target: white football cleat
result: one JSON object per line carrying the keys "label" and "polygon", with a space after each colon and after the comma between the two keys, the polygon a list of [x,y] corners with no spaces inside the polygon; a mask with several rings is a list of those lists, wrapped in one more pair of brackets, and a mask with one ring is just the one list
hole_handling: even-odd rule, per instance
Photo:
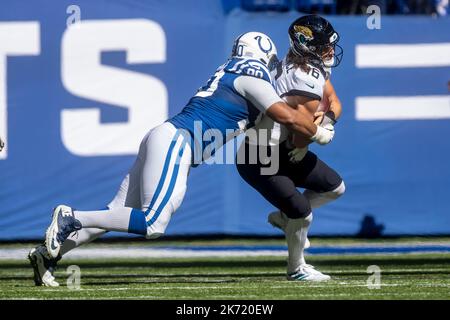
{"label": "white football cleat", "polygon": [[59,283],[55,281],[53,274],[56,268],[57,262],[60,258],[56,259],[50,258],[48,254],[44,245],[40,245],[35,248],[31,249],[28,255],[29,260],[34,272],[34,281],[36,286],[58,287]]}
{"label": "white football cleat", "polygon": [[52,222],[46,232],[46,239],[45,244],[50,257],[57,258],[59,254],[60,249],[65,240],[70,236],[70,234],[79,230],[82,228],[81,222],[74,217],[73,209],[67,206],[63,205],[59,205],[54,209],[53,213]]}
{"label": "white football cleat", "polygon": [[[285,233],[285,229],[288,219],[288,218],[285,214],[280,211],[276,211],[271,213],[268,215],[268,221],[272,226],[281,230]],[[304,250],[310,248],[310,242],[308,238],[306,238],[305,246]]]}
{"label": "white football cleat", "polygon": [[315,269],[312,265],[306,264],[302,264],[296,272],[287,275],[287,280],[292,281],[327,281],[331,279],[330,275],[326,275]]}

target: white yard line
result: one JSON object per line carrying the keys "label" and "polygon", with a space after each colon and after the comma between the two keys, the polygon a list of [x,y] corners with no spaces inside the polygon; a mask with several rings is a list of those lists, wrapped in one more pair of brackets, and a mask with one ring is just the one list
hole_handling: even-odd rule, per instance
{"label": "white yard line", "polygon": [[[249,250],[231,251],[199,250],[155,249],[151,248],[139,249],[132,248],[80,248],[71,252],[64,256],[64,259],[90,259],[123,258],[184,258],[207,257],[247,257],[270,256],[287,256],[287,251],[283,250],[271,250],[253,251]],[[21,260],[26,259],[29,249],[0,249],[0,260]]]}
{"label": "white yard line", "polygon": [[[63,259],[95,259],[128,258],[191,258],[214,257],[251,257],[270,256],[287,257],[287,249],[279,249],[279,246],[275,246],[274,249],[265,249],[261,250],[242,246],[238,249],[227,249],[227,246],[221,247],[216,247],[219,249],[212,249],[209,247],[203,249],[201,246],[191,249],[188,247],[179,248],[175,247],[165,248],[160,248],[140,246],[118,246],[114,247],[110,246],[93,246],[79,248],[70,252]],[[391,255],[427,253],[441,253],[443,252],[428,250],[421,250],[421,246],[429,246],[427,245],[410,245],[403,244],[399,245],[390,245],[374,246],[370,245],[364,246],[321,246],[316,248],[348,249],[349,251],[353,248],[380,248],[380,252],[353,252],[307,253],[309,255],[374,255],[380,254],[385,255]],[[0,260],[21,260],[26,259],[28,252],[31,248],[0,248]],[[383,252],[382,248],[398,248],[401,247],[412,247],[417,249],[412,252]]]}

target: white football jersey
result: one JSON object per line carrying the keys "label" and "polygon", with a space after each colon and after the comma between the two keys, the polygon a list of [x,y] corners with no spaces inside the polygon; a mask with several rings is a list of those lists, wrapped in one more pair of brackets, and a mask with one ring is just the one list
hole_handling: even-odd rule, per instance
{"label": "white football jersey", "polygon": [[[309,97],[321,101],[326,80],[326,72],[319,68],[309,64],[310,69],[307,73],[300,68],[295,68],[293,64],[286,63],[285,57],[271,73],[273,80],[273,84],[278,95],[282,98],[289,96],[302,96]],[[257,120],[255,126],[256,134],[248,134],[248,141],[250,144],[269,145],[271,146],[279,144],[287,139],[289,132],[285,127],[274,121],[263,113]],[[265,129],[267,134],[263,134],[260,130]]]}

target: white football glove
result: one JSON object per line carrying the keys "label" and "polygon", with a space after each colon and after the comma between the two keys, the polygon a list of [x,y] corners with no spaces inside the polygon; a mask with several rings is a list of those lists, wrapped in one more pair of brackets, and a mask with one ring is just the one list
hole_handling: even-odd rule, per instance
{"label": "white football glove", "polygon": [[317,131],[313,137],[311,137],[311,139],[321,145],[323,145],[327,144],[331,142],[335,134],[334,127],[331,123],[329,123],[322,126],[317,126]]}
{"label": "white football glove", "polygon": [[303,159],[308,151],[308,147],[303,147],[305,148],[296,148],[289,152],[288,154],[290,157],[290,162],[294,163],[298,163],[303,160]]}

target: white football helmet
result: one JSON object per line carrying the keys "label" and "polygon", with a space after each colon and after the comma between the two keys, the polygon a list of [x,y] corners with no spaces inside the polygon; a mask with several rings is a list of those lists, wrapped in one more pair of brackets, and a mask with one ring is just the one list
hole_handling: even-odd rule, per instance
{"label": "white football helmet", "polygon": [[277,56],[277,50],[275,45],[273,41],[266,34],[259,32],[246,32],[248,33],[241,34],[234,42],[233,48],[231,56],[240,58],[244,57],[251,58],[262,61],[270,70],[273,64],[278,61]]}

